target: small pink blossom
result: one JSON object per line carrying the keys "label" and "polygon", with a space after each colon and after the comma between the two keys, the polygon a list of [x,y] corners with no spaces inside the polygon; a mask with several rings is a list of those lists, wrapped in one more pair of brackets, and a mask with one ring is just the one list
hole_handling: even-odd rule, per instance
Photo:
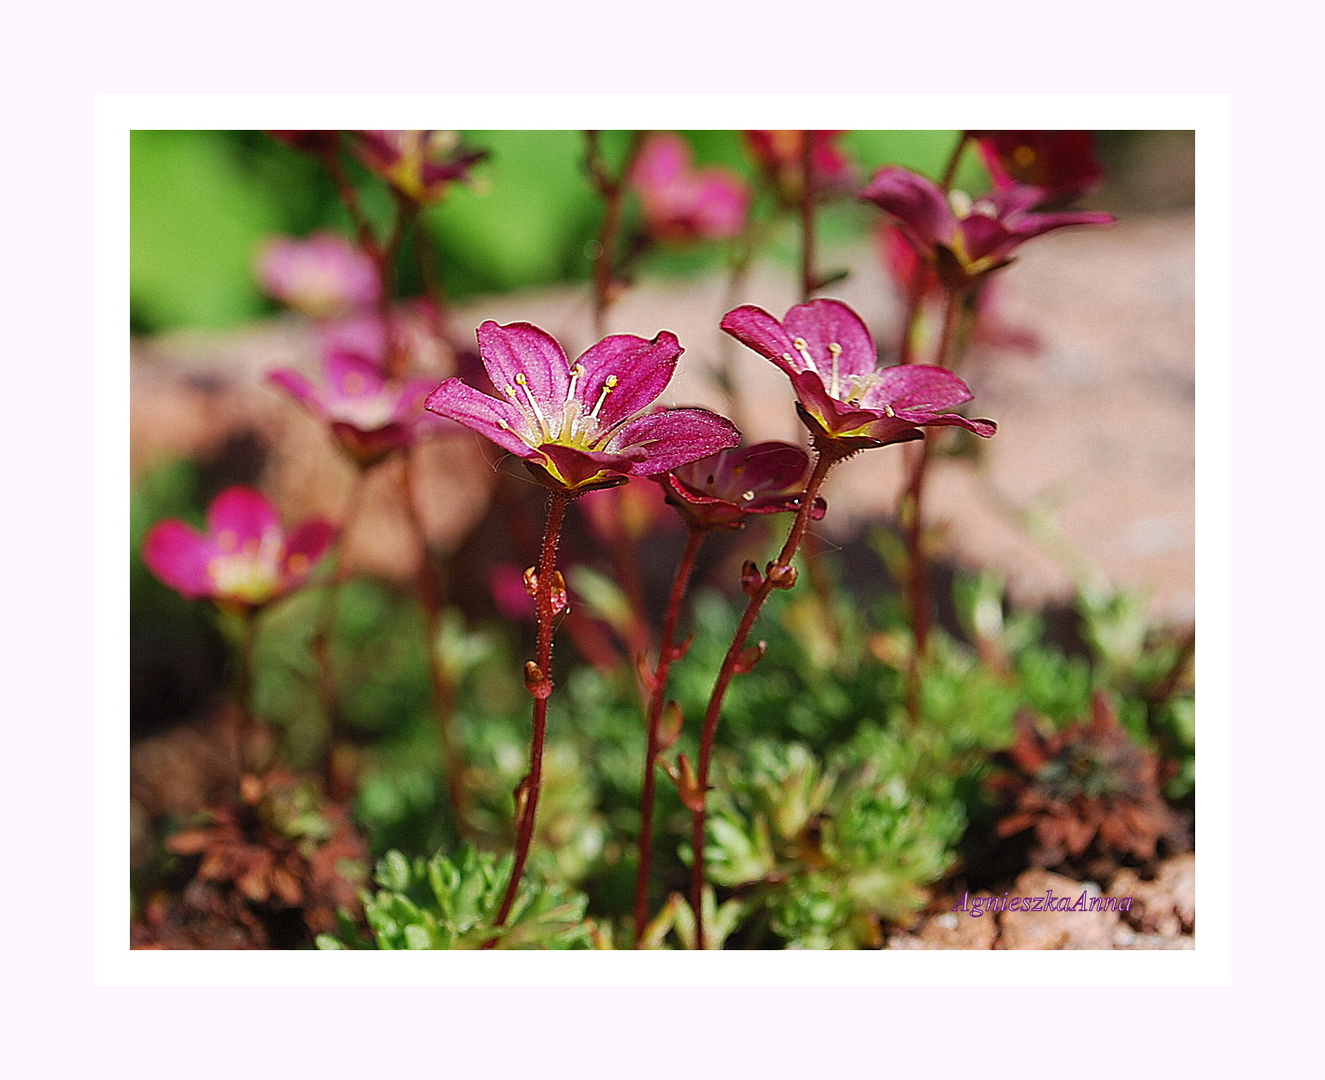
{"label": "small pink blossom", "polygon": [[[693,529],[743,529],[748,516],[799,510],[802,485],[809,468],[809,456],[800,448],[784,442],[763,442],[726,450],[653,478],[666,494],[668,500]],[[810,515],[813,520],[820,520],[827,510],[823,498],[816,498]]]}
{"label": "small pink blossom", "polygon": [[355,132],[351,146],[362,161],[401,193],[420,204],[439,201],[454,182],[465,179],[473,166],[487,156],[487,151],[469,151],[461,148],[459,134],[453,131],[376,130]]}
{"label": "small pink blossom", "polygon": [[846,131],[748,130],[743,133],[750,152],[768,178],[784,204],[793,205],[800,201],[803,184],[805,136],[810,137],[811,173],[815,193],[820,196],[846,194],[853,189],[857,181],[856,164],[835,144]]}
{"label": "small pink blossom", "polygon": [[974,396],[962,380],[946,368],[915,364],[880,368],[873,340],[857,314],[845,304],[833,299],[817,299],[791,308],[781,322],[759,307],[745,305],[726,314],[720,328],[780,367],[790,377],[798,398],[798,413],[815,439],[830,438],[849,448],[862,448],[920,439],[922,426],[960,426],[986,438],[994,434],[997,425],[987,420],[969,420],[951,411]]}
{"label": "small pink blossom", "polygon": [[1032,209],[1044,198],[1040,189],[1016,183],[1001,187],[974,201],[960,191],[948,192],[924,176],[900,167],[887,167],[878,171],[859,197],[876,205],[893,220],[917,253],[949,287],[966,287],[1010,262],[1015,249],[1028,240],[1063,227],[1087,224],[1108,224],[1114,220],[1111,214],[1086,212],[1036,212]]}
{"label": "small pink blossom", "polygon": [[380,296],[380,281],[372,259],[344,237],[330,232],[318,232],[304,240],[287,237],[276,237],[268,241],[259,255],[256,271],[260,284],[273,298],[302,313],[316,319],[331,319],[373,306]]}
{"label": "small pink blossom", "polygon": [[1062,203],[1097,188],[1104,176],[1104,171],[1097,157],[1093,132],[1080,130],[1044,130],[1040,131],[973,131],[968,134],[975,140],[996,187],[1027,185],[1040,189],[1043,194],[1041,203]]}
{"label": "small pink blossom", "polygon": [[310,519],[287,535],[268,499],[249,487],[235,486],[220,493],[209,507],[205,534],[179,519],[169,519],[156,524],[147,534],[142,557],[157,578],[189,599],[207,597],[222,606],[246,610],[257,609],[300,586],[334,539],[334,527],[321,519]]}
{"label": "small pink blossom", "polygon": [[424,401],[436,385],[435,377],[392,379],[385,376],[376,364],[352,353],[331,351],[324,358],[324,380],[320,387],[295,370],[283,369],[269,373],[268,380],[291,395],[313,415],[328,424],[348,455],[363,467],[370,466],[420,435],[458,429],[458,425],[447,422],[423,409]]}
{"label": "small pink blossom", "polygon": [[426,400],[427,409],[469,427],[523,460],[536,478],[553,489],[574,494],[627,482],[629,476],[649,476],[669,470],[739,442],[740,434],[729,420],[701,408],[648,409],[669,383],[682,350],[674,334],[663,330],[652,341],[631,335],[610,335],[590,348],[571,366],[561,345],[543,330],[528,323],[501,325],[487,320],[477,332],[482,362],[498,396],[488,395],[457,378],[448,379]]}
{"label": "small pink blossom", "polygon": [[695,169],[692,165],[690,148],[683,138],[671,133],[659,132],[650,135],[642,146],[630,173],[631,184],[639,196],[650,233],[657,239],[674,242],[727,238],[739,234],[744,227],[749,205],[749,194],[743,182],[734,173],[719,167]]}

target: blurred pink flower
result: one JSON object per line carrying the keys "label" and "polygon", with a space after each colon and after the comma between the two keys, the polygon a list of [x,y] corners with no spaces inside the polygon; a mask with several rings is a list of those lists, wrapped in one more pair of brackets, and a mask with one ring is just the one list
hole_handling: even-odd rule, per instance
{"label": "blurred pink flower", "polygon": [[948,287],[966,287],[1010,262],[1015,249],[1026,241],[1065,226],[1112,223],[1111,214],[1087,212],[1035,212],[1031,209],[1044,197],[1040,189],[1017,183],[999,187],[974,202],[961,191],[948,192],[924,176],[900,167],[887,167],[879,170],[859,198],[872,202],[892,218],[917,253]]}
{"label": "blurred pink flower", "polygon": [[326,521],[311,518],[287,536],[271,504],[258,491],[238,485],[220,493],[209,507],[205,534],[177,518],[158,522],[147,534],[142,557],[157,578],[189,599],[207,597],[222,606],[252,611],[300,586],[334,539],[334,528]]}
{"label": "blurred pink flower", "polygon": [[476,332],[483,364],[499,396],[488,395],[457,378],[448,379],[426,400],[427,409],[466,425],[522,459],[535,477],[554,490],[575,493],[625,483],[630,476],[647,476],[666,471],[739,442],[740,434],[729,420],[701,408],[672,408],[646,412],[670,381],[682,349],[674,335],[664,330],[650,341],[631,335],[610,335],[591,347],[571,366],[561,345],[543,330],[528,323],[501,325],[487,320]]}
{"label": "blurred pink flower", "polygon": [[[738,529],[744,527],[748,515],[798,510],[803,482],[809,467],[809,456],[800,448],[784,442],[762,442],[748,446],[730,449],[678,468],[667,474],[653,477],[666,493],[668,502],[673,505],[693,529]],[[810,516],[814,520],[822,519],[826,510],[824,499],[816,498]]]}
{"label": "blurred pink flower", "polygon": [[367,166],[403,194],[421,204],[439,201],[453,182],[465,179],[473,165],[487,157],[487,152],[461,150],[458,132],[450,131],[373,130],[355,132],[351,145],[358,156]]}
{"label": "blurred pink flower", "polygon": [[320,387],[298,372],[287,368],[269,373],[269,381],[287,392],[316,417],[328,424],[348,455],[361,466],[368,467],[420,435],[459,430],[459,426],[431,414],[423,408],[424,401],[437,384],[436,377],[388,379],[375,364],[351,353],[329,352],[324,359],[324,382]]}
{"label": "blurred pink flower", "polygon": [[876,349],[867,328],[852,309],[836,299],[817,299],[791,308],[781,322],[759,307],[745,305],[726,314],[720,328],[780,367],[790,377],[798,398],[798,413],[816,440],[823,438],[839,440],[847,447],[866,448],[922,438],[921,426],[960,426],[986,438],[994,434],[997,425],[987,420],[969,420],[951,411],[974,396],[962,380],[946,368],[914,364],[879,369]]}
{"label": "blurred pink flower", "polygon": [[260,284],[273,298],[302,313],[316,319],[328,319],[346,315],[373,306],[380,296],[380,281],[372,259],[347,239],[332,232],[318,232],[303,240],[290,237],[275,237],[267,242],[257,260],[256,272]]}
{"label": "blurred pink flower", "polygon": [[336,150],[340,133],[335,130],[315,130],[281,131],[268,130],[267,134],[283,144],[297,150],[320,156]]}
{"label": "blurred pink flower", "polygon": [[806,134],[810,139],[811,170],[815,193],[821,195],[846,194],[854,188],[857,178],[855,163],[835,144],[846,131],[746,130],[744,135],[749,150],[774,187],[783,203],[792,206],[800,201],[803,184],[803,156]]}
{"label": "blurred pink flower", "polygon": [[690,148],[682,137],[665,131],[649,135],[636,158],[630,174],[631,184],[639,196],[650,233],[657,239],[672,242],[727,238],[739,234],[744,227],[749,203],[749,194],[740,177],[721,167],[693,169]]}
{"label": "blurred pink flower", "polygon": [[1043,194],[1039,204],[1064,202],[1098,187],[1104,176],[1104,171],[1096,155],[1094,134],[1090,131],[1074,130],[1044,130],[1040,131],[972,131],[968,134],[975,140],[996,187],[1008,187],[1020,184],[1037,187]]}

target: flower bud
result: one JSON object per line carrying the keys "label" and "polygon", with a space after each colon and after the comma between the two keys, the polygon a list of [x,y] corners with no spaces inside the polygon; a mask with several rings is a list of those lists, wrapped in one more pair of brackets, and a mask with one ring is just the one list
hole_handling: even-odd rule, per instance
{"label": "flower bud", "polygon": [[525,686],[536,699],[545,699],[550,696],[553,688],[553,683],[542,671],[534,661],[527,661],[525,667]]}
{"label": "flower bud", "polygon": [[748,595],[753,596],[763,584],[763,578],[754,562],[747,559],[743,564],[740,581],[743,591]]}
{"label": "flower bud", "polygon": [[790,564],[782,565],[776,565],[772,560],[765,566],[768,579],[774,588],[789,589],[795,585],[798,575],[797,569]]}
{"label": "flower bud", "polygon": [[767,641],[761,641],[754,645],[746,647],[739,655],[734,665],[733,669],[736,674],[744,674],[750,672],[767,651]]}
{"label": "flower bud", "polygon": [[656,732],[657,750],[666,751],[676,744],[681,734],[683,725],[683,714],[679,704],[675,701],[668,701],[661,714]]}
{"label": "flower bud", "polygon": [[671,661],[678,661],[684,658],[688,651],[694,639],[694,634],[692,631],[683,641],[673,644],[668,651],[668,659]]}

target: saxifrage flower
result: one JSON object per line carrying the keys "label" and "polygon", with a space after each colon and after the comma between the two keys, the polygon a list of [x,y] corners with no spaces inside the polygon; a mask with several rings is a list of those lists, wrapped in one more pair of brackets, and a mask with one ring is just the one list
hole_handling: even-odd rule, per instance
{"label": "saxifrage flower", "polygon": [[[654,478],[666,493],[667,499],[693,529],[736,529],[744,527],[748,515],[799,510],[801,488],[809,466],[809,456],[800,448],[787,443],[770,441],[722,451]],[[816,498],[810,515],[813,520],[820,520],[827,510],[823,498]]]}
{"label": "saxifrage flower", "polygon": [[905,168],[887,167],[880,170],[859,197],[873,203],[895,220],[906,239],[949,287],[967,286],[1008,263],[1019,244],[1058,228],[1086,224],[1108,224],[1114,220],[1111,214],[1094,212],[1034,212],[1032,208],[1044,199],[1041,189],[1016,183],[998,188],[973,202],[961,191],[946,193],[938,184]]}
{"label": "saxifrage flower", "polygon": [[429,395],[425,407],[475,430],[522,459],[538,480],[553,489],[573,493],[624,483],[630,477],[660,474],[740,442],[740,433],[730,421],[702,408],[673,408],[646,412],[669,383],[682,349],[674,335],[664,330],[650,341],[633,335],[611,335],[591,347],[571,366],[560,344],[542,329],[521,321],[504,326],[488,320],[476,332],[484,366],[499,397],[486,394],[453,377]]}
{"label": "saxifrage flower", "polygon": [[318,232],[303,240],[285,236],[272,238],[260,252],[256,269],[260,284],[276,300],[312,318],[325,319],[346,315],[373,306],[379,298],[380,283],[375,265],[370,257],[342,236],[329,232]]}
{"label": "saxifrage flower", "polygon": [[373,465],[399,446],[406,445],[419,435],[457,427],[424,410],[424,401],[437,382],[433,377],[390,379],[373,362],[348,352],[330,351],[324,359],[324,382],[320,387],[295,370],[283,369],[269,373],[268,380],[286,391],[313,414],[331,427],[347,454],[362,466]]}
{"label": "saxifrage flower", "polygon": [[223,606],[251,611],[300,586],[334,539],[334,527],[320,519],[310,519],[287,535],[273,507],[263,495],[248,487],[234,486],[220,493],[209,507],[205,534],[177,518],[157,523],[147,534],[143,555],[146,564],[159,579],[189,599],[208,597]]}
{"label": "saxifrage flower", "polygon": [[846,131],[838,130],[802,131],[798,130],[746,130],[744,134],[747,146],[784,204],[796,204],[802,197],[805,141],[808,134],[812,183],[815,195],[847,194],[857,182],[856,165],[835,143]]}
{"label": "saxifrage flower", "polygon": [[632,186],[639,196],[650,234],[665,242],[729,238],[744,229],[749,203],[749,192],[738,176],[720,167],[693,168],[690,148],[682,137],[668,132],[657,132],[648,137],[635,160],[630,176]]}
{"label": "saxifrage flower", "polygon": [[1037,131],[972,131],[968,134],[974,139],[996,186],[1004,187],[1022,184],[1039,188],[1043,194],[1042,203],[1062,202],[1094,189],[1103,179],[1104,171],[1096,155],[1094,134],[1084,130],[1041,130]]}
{"label": "saxifrage flower", "polygon": [[417,130],[374,130],[356,132],[352,147],[366,165],[403,194],[419,203],[429,203],[440,200],[453,182],[464,179],[473,165],[487,157],[487,151],[469,151],[461,149],[458,133],[451,131]]}
{"label": "saxifrage flower", "polygon": [[850,449],[885,445],[922,438],[921,426],[959,426],[986,438],[994,434],[997,425],[987,420],[969,420],[951,411],[974,396],[961,378],[945,368],[918,364],[879,368],[876,349],[868,330],[853,309],[838,300],[818,299],[791,308],[781,322],[759,307],[745,305],[725,314],[720,328],[788,373],[798,397],[798,412],[816,440],[829,438]]}

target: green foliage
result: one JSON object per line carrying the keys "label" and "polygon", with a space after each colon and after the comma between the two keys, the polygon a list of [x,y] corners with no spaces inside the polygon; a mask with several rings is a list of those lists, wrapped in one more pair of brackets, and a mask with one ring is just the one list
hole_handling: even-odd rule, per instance
{"label": "green foliage", "polygon": [[710,804],[710,843],[705,852],[711,880],[746,893],[746,905],[765,914],[770,928],[792,948],[848,948],[877,943],[879,922],[901,918],[923,906],[926,888],[953,864],[951,850],[961,836],[966,819],[950,783],[938,783],[917,743],[872,728],[822,761],[804,744],[755,743],[741,759],[729,753],[721,759]]}
{"label": "green foliage", "polygon": [[349,927],[342,924],[342,938],[322,934],[316,942],[321,949],[364,947],[388,950],[425,949],[480,949],[492,941],[492,948],[545,949],[592,948],[591,930],[584,919],[588,898],[562,886],[537,883],[526,872],[505,925],[495,925],[512,866],[512,857],[499,858],[466,846],[453,856],[409,859],[398,851],[390,850],[375,868],[376,892],[363,897],[372,944],[344,936]]}

